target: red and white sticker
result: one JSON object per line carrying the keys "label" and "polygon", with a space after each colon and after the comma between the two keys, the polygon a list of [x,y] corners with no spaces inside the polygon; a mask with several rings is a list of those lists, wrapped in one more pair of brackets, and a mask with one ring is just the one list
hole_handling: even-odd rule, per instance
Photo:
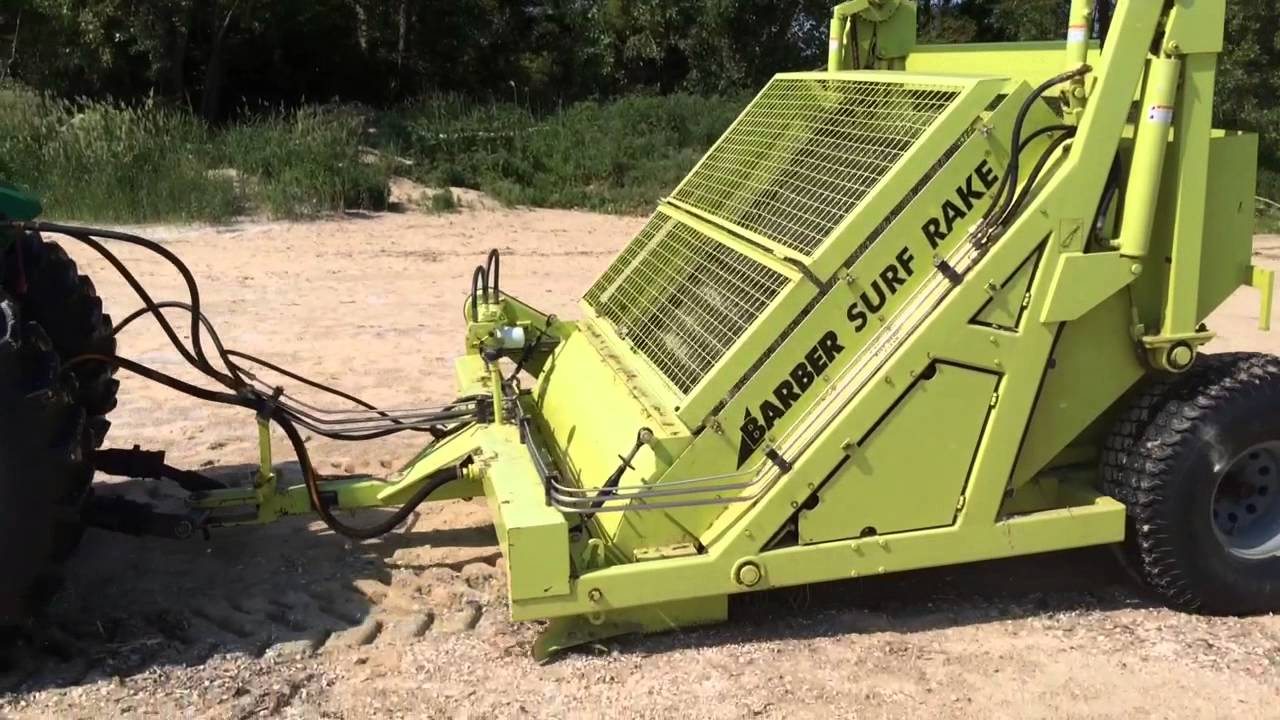
{"label": "red and white sticker", "polygon": [[1171,124],[1174,116],[1174,108],[1170,106],[1155,105],[1150,107],[1148,114],[1148,119],[1153,122],[1164,124]]}
{"label": "red and white sticker", "polygon": [[1073,25],[1069,27],[1067,39],[1069,43],[1074,43],[1087,42],[1089,38],[1089,27],[1086,25]]}

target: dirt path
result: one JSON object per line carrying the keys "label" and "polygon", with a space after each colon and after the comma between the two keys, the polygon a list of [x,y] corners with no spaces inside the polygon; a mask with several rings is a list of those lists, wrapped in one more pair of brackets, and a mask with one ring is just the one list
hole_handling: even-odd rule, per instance
{"label": "dirt path", "polygon": [[[767,594],[737,603],[734,622],[713,629],[622,641],[539,668],[527,655],[534,628],[505,620],[502,564],[484,506],[459,502],[425,509],[407,533],[354,547],[313,522],[217,533],[212,542],[164,543],[90,533],[44,634],[0,682],[0,717],[530,717],[1175,717],[1280,717],[1280,618],[1206,619],[1168,612],[1139,597],[1104,549]],[[205,303],[227,342],[389,406],[444,402],[453,392],[451,360],[461,346],[461,308],[471,270],[492,246],[504,250],[503,287],[548,311],[574,316],[578,296],[643,221],[570,212],[486,211],[443,216],[391,215],[311,223],[152,229],[204,279]],[[213,409],[128,377],[111,437],[118,444],[171,449],[170,462],[228,475],[244,474],[255,453],[253,425],[241,412]],[[417,449],[419,439],[403,438],[353,446],[316,441],[309,444],[325,472],[384,472]],[[1218,316],[1219,348],[1280,349],[1280,340],[1254,331],[1254,300],[1244,295],[1231,300]],[[190,379],[152,323],[140,323],[125,336],[124,353]],[[139,305],[123,283],[80,248],[73,248],[118,316]],[[179,279],[146,255],[122,252],[160,297],[181,297]],[[1267,263],[1280,257],[1280,240],[1261,245]]]}

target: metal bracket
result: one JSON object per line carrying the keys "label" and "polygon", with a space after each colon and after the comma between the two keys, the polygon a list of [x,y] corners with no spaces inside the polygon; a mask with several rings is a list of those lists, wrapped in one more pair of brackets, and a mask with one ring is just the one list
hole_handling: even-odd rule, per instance
{"label": "metal bracket", "polygon": [[964,281],[964,276],[954,267],[941,257],[936,257],[933,263],[935,268],[954,286],[959,286]]}
{"label": "metal bracket", "polygon": [[1065,253],[1061,255],[1052,280],[1048,298],[1040,320],[1046,324],[1072,321],[1078,319],[1119,291],[1131,284],[1142,272],[1142,264],[1114,252],[1102,253]]}
{"label": "metal bracket", "polygon": [[1145,336],[1140,339],[1141,346],[1146,349],[1149,360],[1153,366],[1169,372],[1180,373],[1190,368],[1194,362],[1199,349],[1217,336],[1201,325],[1197,332],[1154,336]]}
{"label": "metal bracket", "polygon": [[1275,284],[1275,271],[1254,266],[1250,266],[1249,285],[1261,293],[1260,304],[1260,311],[1258,329],[1268,333],[1271,329]]}

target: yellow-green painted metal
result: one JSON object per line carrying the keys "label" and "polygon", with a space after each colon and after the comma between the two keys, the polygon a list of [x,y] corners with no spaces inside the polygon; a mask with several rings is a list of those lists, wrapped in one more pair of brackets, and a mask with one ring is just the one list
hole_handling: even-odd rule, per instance
{"label": "yellow-green painted metal", "polygon": [[[192,508],[209,512],[209,526],[230,526],[265,523],[289,516],[310,515],[314,510],[305,484],[282,485],[282,477],[273,464],[271,434],[265,425],[259,425],[260,463],[251,487],[216,490],[192,494]],[[468,428],[433,446],[389,478],[348,478],[322,481],[319,485],[322,496],[330,498],[332,507],[346,509],[374,508],[401,504],[426,480],[441,469],[458,465],[473,455],[479,447],[477,439],[478,428]],[[467,478],[450,484],[432,494],[430,500],[444,500],[482,496],[485,492],[478,478]]]}
{"label": "yellow-green painted metal", "polygon": [[[522,444],[519,429],[509,425],[494,425],[480,431],[482,449],[477,465],[471,474],[483,478],[485,495],[492,513],[501,547],[508,561],[510,596],[515,619],[535,619],[518,611],[527,603],[565,595],[571,590],[571,559],[568,521],[565,516],[547,505],[545,492],[530,455]],[[542,439],[533,435],[528,441],[537,442]]]}
{"label": "yellow-green painted metal", "polygon": [[[1040,319],[1044,323],[1049,324],[1075,321],[1104,301],[1126,287],[1142,274],[1144,265],[1121,253],[1107,252],[1085,253],[1081,252],[1061,253],[1051,281],[1050,301],[1044,308]],[[1079,283],[1081,277],[1089,277],[1091,282],[1084,284]]]}
{"label": "yellow-green painted metal", "polygon": [[1271,331],[1271,326],[1274,301],[1275,281],[1275,271],[1251,266],[1249,276],[1249,286],[1259,291],[1261,295],[1261,305],[1259,315],[1259,329],[1263,331]]}
{"label": "yellow-green painted metal", "polygon": [[1016,331],[1030,301],[1029,289],[1039,264],[1040,257],[1038,253],[1027,258],[1014,275],[1003,282],[989,281],[985,286],[991,297],[973,319],[973,323],[1001,330]]}
{"label": "yellow-green painted metal", "polygon": [[[1059,40],[1051,41],[922,45],[915,48],[907,59],[905,65],[907,72],[941,75],[949,74],[1005,77],[1034,86],[1063,71],[1063,61],[1067,51],[1067,42]],[[1088,43],[1086,64],[1096,65],[1101,55],[1101,46],[1095,39]]]}
{"label": "yellow-green painted metal", "polygon": [[560,617],[553,619],[538,637],[532,650],[535,660],[544,661],[565,649],[591,644],[620,635],[651,632],[672,631],[722,622],[728,618],[727,596],[720,596],[657,603],[615,612],[596,612],[578,616]]}
{"label": "yellow-green painted metal", "polygon": [[[1274,275],[1251,264],[1256,137],[1211,129],[1213,78],[1221,42],[1223,0],[1184,3],[1119,0],[1105,48],[1080,33],[1093,24],[1089,2],[1073,2],[1067,42],[882,53],[867,63],[864,23],[910,50],[915,41],[896,35],[916,10],[911,2],[862,0],[840,6],[833,23],[831,72],[780,74],[759,94],[585,296],[577,322],[551,318],[503,293],[468,300],[466,353],[456,363],[461,397],[486,397],[494,415],[430,448],[392,479],[329,482],[338,508],[393,504],[441,467],[463,467],[465,484],[440,498],[485,494],[509,568],[512,617],[552,620],[537,648],[540,654],[624,632],[661,630],[721,620],[730,594],[1120,541],[1126,509],[1099,491],[1096,466],[1100,437],[1135,385],[1156,369],[1180,370],[1212,334],[1203,321],[1232,291],[1256,287],[1269,324]],[[207,494],[201,505],[221,514],[249,506],[251,521],[306,510],[306,495],[268,483],[254,490]],[[1022,169],[1012,186],[1026,201],[984,222],[1017,151]],[[1054,104],[1030,96],[1040,81],[1085,62],[1092,70],[1052,91]],[[1032,185],[1027,176],[1065,122],[1073,129]],[[503,345],[513,327],[548,340],[527,351]],[[528,355],[529,378],[517,385],[503,378],[512,358]],[[1047,129],[1019,152],[1013,142],[1014,121],[1025,106],[1024,137]],[[1098,211],[1115,167],[1123,201]]]}
{"label": "yellow-green painted metal", "polygon": [[916,44],[917,4],[915,0],[852,0],[836,6],[833,11],[830,35],[828,70],[834,72],[875,68],[902,69],[902,64]]}
{"label": "yellow-green painted metal", "polygon": [[1122,256],[1143,259],[1147,254],[1157,209],[1159,188],[1176,108],[1175,101],[1181,75],[1182,63],[1178,58],[1155,58],[1150,60],[1143,103],[1139,108],[1139,117],[1126,196],[1126,209],[1118,245]]}
{"label": "yellow-green painted metal", "polygon": [[[870,537],[951,525],[962,505],[963,492],[970,475],[973,459],[988,417],[996,401],[997,374],[936,362],[917,378],[866,438],[848,438],[843,445],[845,455],[820,487],[815,485],[816,506],[800,508],[797,520],[800,543],[814,544],[857,537]],[[930,426],[929,452],[920,452],[920,431]]]}

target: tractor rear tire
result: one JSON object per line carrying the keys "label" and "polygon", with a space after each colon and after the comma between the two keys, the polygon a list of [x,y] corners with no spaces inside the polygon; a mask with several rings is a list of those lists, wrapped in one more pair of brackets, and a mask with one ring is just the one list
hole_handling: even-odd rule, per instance
{"label": "tractor rear tire", "polygon": [[93,479],[92,452],[103,444],[109,425],[105,416],[115,407],[118,385],[109,362],[80,363],[63,373],[62,365],[85,354],[114,355],[116,347],[111,324],[91,282],[79,274],[75,264],[60,247],[28,233],[4,257],[5,285],[18,295],[0,294],[0,573],[0,627],[23,622],[59,582],[61,565],[77,546],[83,531],[82,512]]}
{"label": "tractor rear tire", "polygon": [[60,538],[76,511],[64,501],[78,486],[84,459],[82,444],[86,425],[84,411],[76,406],[51,341],[38,324],[22,321],[19,305],[9,296],[0,296],[0,407],[0,570],[5,577],[0,586],[0,627],[21,623],[43,599],[41,591],[55,584]]}
{"label": "tractor rear tire", "polygon": [[[76,264],[60,245],[42,240],[38,234],[28,232],[22,240],[22,252],[28,290],[21,299],[24,316],[44,329],[63,361],[88,354],[113,356],[117,348],[111,317],[104,312],[103,304],[91,279],[79,273]],[[119,383],[115,378],[116,367],[104,362],[86,362],[71,368],[71,374],[76,378],[75,401],[84,408],[94,426],[93,447],[100,447],[110,426],[105,417],[116,407]]]}
{"label": "tractor rear tire", "polygon": [[[60,245],[43,240],[37,233],[26,233],[21,240],[22,263],[25,273],[26,292],[20,300],[25,320],[38,324],[47,334],[60,361],[65,362],[84,355],[114,356],[117,348],[111,317],[104,312],[104,306],[91,279],[79,273],[76,264]],[[104,444],[110,425],[107,416],[117,406],[118,383],[115,366],[105,362],[83,362],[68,370],[74,381],[70,386],[74,403],[84,411],[86,418],[81,447],[85,459]],[[75,480],[66,487],[60,503],[77,511],[63,513],[64,518],[56,522],[54,556],[59,563],[70,556],[79,544],[83,531],[79,510],[90,496],[94,471],[89,461],[78,464]]]}
{"label": "tractor rear tire", "polygon": [[1139,391],[1105,443],[1102,471],[1105,492],[1126,505],[1128,519],[1125,557],[1135,572],[1169,607],[1211,615],[1246,615],[1280,611],[1280,358],[1257,353],[1203,355],[1191,370],[1181,375],[1154,379]]}

